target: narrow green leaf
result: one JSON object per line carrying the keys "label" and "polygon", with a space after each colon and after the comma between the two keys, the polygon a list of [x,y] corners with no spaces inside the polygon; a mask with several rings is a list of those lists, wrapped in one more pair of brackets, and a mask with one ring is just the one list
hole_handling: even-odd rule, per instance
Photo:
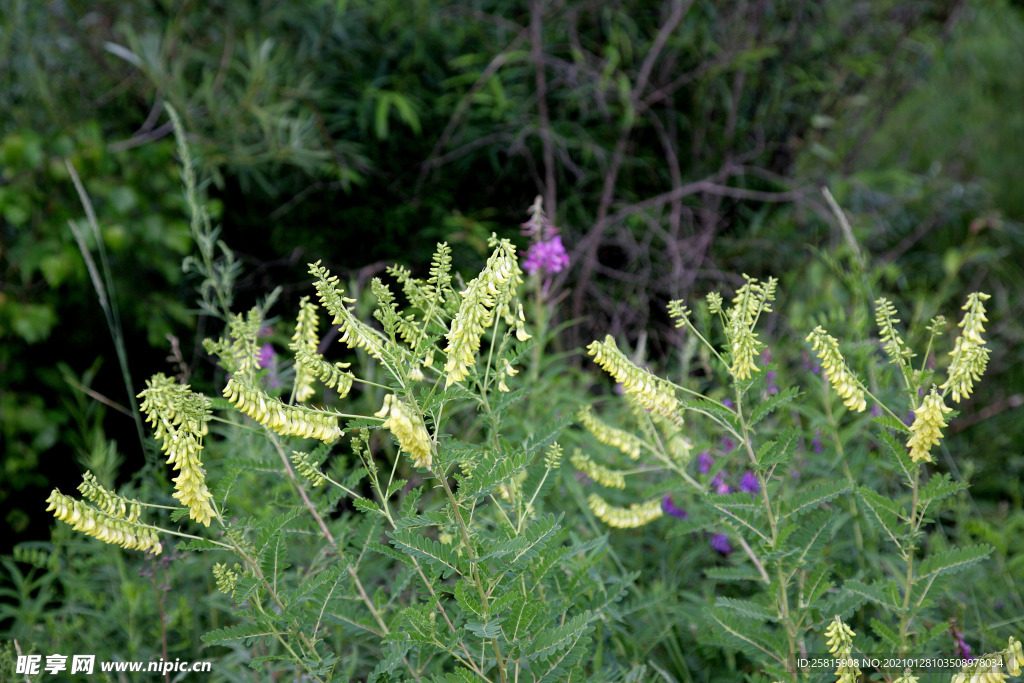
{"label": "narrow green leaf", "polygon": [[589,630],[591,621],[594,617],[589,610],[581,614],[577,615],[561,626],[541,630],[536,637],[523,645],[520,651],[520,655],[524,661],[530,661],[542,658],[561,650],[569,648]]}
{"label": "narrow green leaf", "polygon": [[882,586],[877,583],[867,584],[861,581],[854,579],[849,579],[843,583],[843,589],[862,597],[866,600],[873,603],[885,606],[890,606],[883,591]]}
{"label": "narrow green leaf", "polygon": [[783,405],[787,404],[799,396],[801,392],[796,387],[790,387],[777,394],[771,396],[760,403],[754,410],[750,418],[749,427],[752,427],[760,422],[766,417]]}
{"label": "narrow green leaf", "polygon": [[409,530],[396,530],[388,533],[392,545],[411,556],[425,561],[429,564],[441,568],[443,577],[447,579],[453,572],[463,576],[464,571],[463,562],[452,548],[441,543],[434,539],[427,538]]}
{"label": "narrow green leaf", "polygon": [[874,490],[863,487],[858,487],[857,496],[863,503],[865,508],[868,512],[868,518],[876,524],[889,538],[892,542],[899,546],[899,539],[902,533],[902,525],[892,500],[883,496]]}
{"label": "narrow green leaf", "polygon": [[760,574],[752,567],[741,565],[742,566],[722,567],[711,567],[704,570],[704,573],[707,578],[721,581],[752,581],[759,582],[762,580]]}
{"label": "narrow green leaf", "polygon": [[851,484],[847,481],[824,481],[794,496],[788,503],[787,510],[782,514],[783,518],[801,514],[815,508],[821,504],[851,490]]}
{"label": "narrow green leaf", "polygon": [[777,618],[773,611],[766,606],[749,600],[745,600],[723,597],[717,597],[715,601],[715,606],[725,609],[756,619],[761,620],[765,623],[777,620]]}
{"label": "narrow green leaf", "polygon": [[968,568],[972,565],[986,558],[991,554],[993,547],[987,544],[978,545],[956,548],[927,557],[922,564],[919,571],[919,578],[925,578],[950,573],[958,573]]}
{"label": "narrow green leaf", "polygon": [[901,647],[900,639],[896,631],[876,618],[871,618],[870,623],[871,627],[876,636],[886,644],[890,648],[892,652],[899,652]]}
{"label": "narrow green leaf", "polygon": [[800,431],[795,429],[788,429],[780,433],[777,438],[763,444],[757,451],[757,465],[764,469],[774,466],[784,464],[791,460],[795,446],[798,442],[800,437]]}
{"label": "narrow green leaf", "polygon": [[968,484],[952,480],[950,473],[945,473],[941,475],[933,474],[927,483],[923,486],[919,492],[919,500],[923,509],[927,510],[931,505],[968,488]]}

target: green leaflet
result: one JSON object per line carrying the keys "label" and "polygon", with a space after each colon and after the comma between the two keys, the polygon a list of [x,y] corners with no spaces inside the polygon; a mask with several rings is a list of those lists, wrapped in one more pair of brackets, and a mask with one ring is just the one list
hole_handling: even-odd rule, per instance
{"label": "green leaflet", "polygon": [[790,387],[775,395],[769,397],[757,405],[750,417],[748,426],[753,427],[775,411],[780,407],[796,399],[801,393],[797,387]]}
{"label": "green leaflet", "polygon": [[465,561],[459,557],[454,549],[433,539],[422,536],[410,530],[396,530],[388,533],[392,545],[397,549],[413,557],[423,560],[429,565],[440,568],[443,578],[449,577],[453,573],[464,575],[466,568]]}
{"label": "green leaflet", "polygon": [[979,545],[960,547],[928,556],[921,565],[918,574],[922,579],[949,573],[958,573],[965,570],[974,564],[988,557],[994,548],[987,544],[979,544]]}
{"label": "green leaflet", "polygon": [[766,469],[778,465],[786,464],[792,459],[793,451],[801,436],[800,431],[795,429],[787,429],[780,433],[778,437],[763,444],[757,450],[757,463],[759,467]]}
{"label": "green leaflet", "polygon": [[782,516],[784,518],[802,514],[850,490],[851,484],[845,481],[832,481],[817,484],[797,494],[788,502],[783,511]]}
{"label": "green leaflet", "polygon": [[557,531],[561,528],[558,523],[562,517],[549,514],[530,525],[520,536],[496,543],[488,548],[488,552],[475,561],[480,562],[493,559],[499,560],[495,563],[497,568],[496,574],[503,574],[507,572],[517,575],[525,570],[527,564],[539,555]]}
{"label": "green leaflet", "polygon": [[595,617],[590,611],[586,611],[574,617],[561,626],[542,629],[534,638],[518,648],[517,656],[527,662],[542,658],[571,647],[591,628],[591,622]]}

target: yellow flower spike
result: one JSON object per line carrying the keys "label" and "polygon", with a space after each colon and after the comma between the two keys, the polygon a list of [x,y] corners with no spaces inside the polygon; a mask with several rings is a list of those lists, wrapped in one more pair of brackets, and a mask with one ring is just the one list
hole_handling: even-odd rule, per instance
{"label": "yellow flower spike", "polygon": [[120,519],[63,494],[54,488],[47,500],[48,505],[47,510],[54,513],[55,518],[70,525],[75,530],[93,537],[104,542],[159,555],[162,551],[162,547],[157,535],[153,530],[143,526],[139,522]]}
{"label": "yellow flower spike", "polygon": [[806,341],[812,342],[813,348],[821,362],[821,366],[827,377],[836,391],[843,400],[844,404],[851,410],[862,412],[866,409],[866,393],[850,371],[839,349],[837,340],[826,332],[822,327],[818,326],[807,336]]}
{"label": "yellow flower spike", "polygon": [[852,651],[852,639],[857,634],[836,616],[825,632],[830,652],[840,663],[835,672],[837,683],[855,683],[861,675],[861,670],[857,667],[851,657]]}
{"label": "yellow flower spike", "polygon": [[1021,675],[1022,669],[1024,665],[1024,651],[1022,651],[1022,643],[1010,635],[1007,649],[1004,651],[1007,670],[1011,676],[1017,677]]}
{"label": "yellow flower spike", "polygon": [[509,325],[516,325],[517,338],[524,341],[525,330],[520,329],[521,322],[512,314],[509,305],[521,280],[513,245],[507,240],[496,241],[492,238],[491,244],[496,247],[480,275],[469,283],[460,294],[463,300],[446,336],[448,343],[444,350],[448,357],[444,370],[447,375],[445,388],[465,380],[475,363],[483,335],[494,322],[494,315],[502,316]]}
{"label": "yellow flower spike", "polygon": [[215,513],[212,507],[212,497],[205,484],[205,472],[199,453],[202,449],[201,436],[206,433],[211,410],[210,402],[205,396],[192,392],[188,386],[179,384],[160,373],[147,380],[147,389],[138,395],[143,401],[140,408],[147,414],[147,420],[156,426],[156,438],[162,439],[162,449],[173,469],[180,471],[180,475],[174,479],[176,491],[174,496],[189,508],[190,517],[208,526]]}
{"label": "yellow flower spike", "polygon": [[633,364],[618,348],[613,338],[609,334],[603,342],[594,341],[588,347],[588,353],[594,357],[594,361],[618,382],[622,385],[624,391],[634,396],[643,407],[668,419],[678,425],[682,424],[681,407],[670,384]]}
{"label": "yellow flower spike", "polygon": [[[314,354],[319,344],[317,311],[318,307],[309,301],[309,296],[300,298],[298,315],[295,331],[291,339],[290,347],[293,352],[304,351],[310,354]],[[294,394],[295,400],[301,403],[306,401],[314,395],[315,391],[312,384],[315,374],[311,369],[297,361],[295,365]]]}
{"label": "yellow flower spike", "polygon": [[932,462],[930,451],[933,446],[938,445],[942,437],[941,429],[948,425],[944,420],[944,414],[953,410],[946,406],[934,385],[930,392],[924,399],[920,407],[915,410],[915,419],[910,428],[912,435],[907,444],[910,449],[911,459],[915,462]]}
{"label": "yellow flower spike", "polygon": [[625,489],[625,478],[622,473],[603,466],[592,461],[588,456],[584,454],[577,448],[570,457],[570,461],[574,467],[599,485],[609,488]]}
{"label": "yellow flower spike", "polygon": [[590,494],[587,501],[590,508],[598,519],[612,527],[625,529],[643,526],[663,516],[663,511],[660,498],[654,498],[639,504],[633,504],[626,508],[612,506],[597,494]]}
{"label": "yellow flower spike", "polygon": [[583,426],[589,431],[602,443],[616,448],[634,460],[639,458],[644,447],[642,441],[634,435],[623,430],[610,426],[594,416],[592,408],[588,406],[580,410],[578,417]]}
{"label": "yellow flower spike", "polygon": [[978,292],[970,294],[962,310],[968,311],[959,324],[963,331],[956,341],[954,349],[951,353],[952,358],[947,381],[939,387],[944,390],[951,389],[953,401],[958,403],[962,398],[967,399],[973,391],[973,385],[986,370],[990,352],[985,346],[986,342],[981,335],[985,330],[982,323],[987,322],[984,303],[991,295]]}
{"label": "yellow flower spike", "polygon": [[238,409],[272,431],[285,436],[298,436],[304,438],[317,438],[326,443],[330,443],[342,436],[335,417],[307,407],[288,405],[265,394],[260,390],[247,387],[232,376],[223,392],[225,396],[238,394],[238,401],[234,403]]}
{"label": "yellow flower spike", "polygon": [[415,466],[430,468],[432,461],[431,440],[421,417],[412,411],[395,394],[390,394],[385,397],[383,408],[374,415],[378,417],[388,416],[382,426],[390,431],[398,439],[400,448],[410,456]]}

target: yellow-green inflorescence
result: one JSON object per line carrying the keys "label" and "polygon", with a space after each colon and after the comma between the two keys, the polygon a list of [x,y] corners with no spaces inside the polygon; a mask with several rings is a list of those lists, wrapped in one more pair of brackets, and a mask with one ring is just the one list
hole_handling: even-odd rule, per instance
{"label": "yellow-green inflorescence", "polygon": [[642,453],[644,446],[642,441],[634,435],[626,431],[611,426],[594,416],[591,406],[586,406],[579,411],[578,416],[581,423],[589,431],[602,443],[616,448],[634,460],[638,459]]}
{"label": "yellow-green inflorescence", "polygon": [[[737,292],[726,318],[726,332],[732,364],[728,370],[735,380],[749,379],[752,372],[760,372],[755,363],[755,358],[763,346],[753,331],[761,312],[771,312],[770,302],[774,300],[777,281],[773,277],[762,283],[744,274],[746,282]],[[717,304],[720,311],[720,297]]]}
{"label": "yellow-green inflorescence", "polygon": [[74,529],[105,542],[127,548],[158,554],[163,550],[156,530],[138,522],[138,505],[121,505],[125,500],[115,495],[109,512],[93,508],[85,502],[67,496],[54,489],[47,500],[47,512],[53,512],[57,519],[70,525]]}
{"label": "yellow-green inflorescence", "polygon": [[576,469],[586,475],[592,480],[603,487],[625,489],[625,477],[622,472],[616,471],[594,462],[577,448],[570,457],[570,461]]}
{"label": "yellow-green inflorescence", "polygon": [[947,426],[943,415],[953,410],[944,404],[942,397],[934,386],[924,398],[922,403],[915,411],[915,419],[910,428],[912,435],[907,444],[910,449],[910,457],[915,462],[932,462],[930,451],[932,447],[939,444],[942,436],[941,429]]}
{"label": "yellow-green inflorescence", "polygon": [[333,275],[318,262],[310,265],[309,272],[317,278],[315,285],[321,302],[326,310],[333,316],[332,325],[338,325],[342,332],[340,340],[352,349],[364,349],[373,357],[379,361],[386,363],[388,359],[385,349],[386,340],[381,333],[357,318],[348,306],[356,301],[344,295],[344,290],[340,285],[338,277]]}
{"label": "yellow-green inflorescence", "polygon": [[143,400],[141,408],[154,428],[154,437],[162,442],[161,447],[167,458],[167,462],[180,473],[173,480],[177,491],[172,495],[189,509],[190,517],[208,527],[215,512],[212,506],[212,496],[205,483],[205,471],[199,454],[203,447],[202,438],[207,432],[211,409],[210,401],[203,395],[192,392],[188,386],[179,384],[160,373],[147,380],[147,388],[137,396]]}
{"label": "yellow-green inflorescence", "polygon": [[[974,659],[974,663],[965,667],[951,678],[951,683],[1001,683],[1011,677],[1020,677],[1024,664],[1024,652],[1020,641],[1011,636],[1008,640],[1008,647],[998,652],[982,655]],[[1005,666],[1006,674],[1002,671]]]}
{"label": "yellow-green inflorescence", "polygon": [[852,657],[852,638],[857,634],[845,624],[836,616],[827,629],[825,633],[830,652],[839,663],[835,673],[837,677],[837,683],[855,683],[859,678],[862,672],[856,665],[855,661]]}
{"label": "yellow-green inflorescence", "polygon": [[520,305],[514,314],[511,307],[518,285],[522,283],[522,274],[515,255],[515,249],[508,240],[497,241],[492,237],[491,245],[496,247],[480,275],[469,283],[460,294],[462,298],[458,313],[452,321],[446,337],[448,342],[444,350],[448,357],[444,369],[447,376],[445,387],[464,380],[475,363],[484,333],[494,324],[496,315],[501,316],[510,327],[515,326],[518,340],[524,341],[530,338],[524,327],[524,315]]}
{"label": "yellow-green inflorescence", "polygon": [[236,563],[233,568],[229,568],[225,563],[216,563],[213,568],[213,573],[215,578],[218,591],[233,597],[237,583],[240,578],[241,566]]}
{"label": "yellow-green inflorescence", "polygon": [[320,486],[326,482],[326,478],[317,463],[313,462],[310,455],[304,452],[294,451],[290,457],[297,471],[310,482],[313,487]]}
{"label": "yellow-green inflorescence", "polygon": [[592,493],[587,498],[588,505],[598,519],[612,527],[621,528],[636,528],[647,524],[663,516],[661,498],[653,498],[645,502],[632,504],[627,508],[610,505],[596,493]]}
{"label": "yellow-green inflorescence", "polygon": [[[309,301],[309,296],[304,296],[299,303],[299,312],[295,330],[291,340],[291,350],[297,353],[301,351],[308,355],[314,355],[319,344],[317,312],[317,306]],[[315,375],[309,366],[298,361],[295,366],[294,393],[295,401],[304,402],[313,396],[315,392],[313,385]]]}
{"label": "yellow-green inflorescence", "polygon": [[288,405],[258,389],[245,385],[233,376],[227,383],[222,394],[239,410],[274,432],[287,436],[297,436],[303,438],[315,438],[330,444],[342,435],[337,418],[328,413],[304,407]]}
{"label": "yellow-green inflorescence", "polygon": [[430,438],[422,418],[408,407],[399,397],[393,394],[385,396],[383,407],[374,415],[381,418],[388,416],[382,426],[392,432],[399,442],[400,448],[410,456],[415,466],[429,468],[432,463],[432,454]]}
{"label": "yellow-green inflorescence", "polygon": [[826,332],[822,327],[818,326],[807,336],[806,341],[811,342],[821,362],[821,367],[834,388],[849,409],[859,412],[866,410],[866,395],[862,386],[849,369],[839,349],[837,340]]}
{"label": "yellow-green inflorescence", "polygon": [[633,364],[618,348],[613,338],[609,334],[604,341],[594,341],[588,347],[588,353],[594,357],[594,361],[622,385],[623,391],[633,396],[646,409],[661,415],[676,424],[682,424],[682,411],[673,387],[667,382]]}
{"label": "yellow-green inflorescence", "polygon": [[940,388],[944,390],[951,390],[953,401],[958,403],[962,398],[967,399],[973,391],[973,383],[979,379],[986,369],[989,357],[989,352],[981,335],[985,331],[982,323],[987,322],[984,303],[991,296],[980,292],[971,293],[962,309],[966,312],[959,325],[962,329],[962,333],[956,341],[954,349],[951,353],[952,359],[948,372],[948,379]]}

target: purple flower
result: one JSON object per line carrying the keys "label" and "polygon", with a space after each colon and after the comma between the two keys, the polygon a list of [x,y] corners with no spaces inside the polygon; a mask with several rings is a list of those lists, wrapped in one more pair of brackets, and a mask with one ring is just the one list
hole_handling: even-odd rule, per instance
{"label": "purple flower", "polygon": [[815,430],[815,436],[812,442],[812,450],[817,454],[821,454],[823,450],[821,439],[822,434],[820,429]]}
{"label": "purple flower", "polygon": [[559,272],[569,265],[569,258],[560,236],[556,235],[549,240],[536,242],[529,247],[526,258],[522,265],[523,270],[531,274],[536,271],[540,271],[543,275],[550,275]]}
{"label": "purple flower", "polygon": [[910,411],[906,419],[904,419],[904,423],[908,426],[912,425],[916,418],[916,414],[914,411]]}
{"label": "purple flower", "polygon": [[728,538],[725,534],[715,534],[711,536],[710,544],[712,549],[723,555],[729,555],[732,551]]}
{"label": "purple flower", "polygon": [[879,417],[881,414],[881,410],[878,405],[873,405],[870,412],[873,417]]}
{"label": "purple flower", "polygon": [[261,346],[257,352],[256,356],[257,360],[257,364],[259,368],[269,368],[271,367],[276,356],[273,346],[268,343]]}
{"label": "purple flower", "polygon": [[701,474],[708,474],[713,464],[714,460],[712,456],[706,451],[699,454],[698,459],[698,466]]}
{"label": "purple flower", "polygon": [[730,486],[724,482],[724,474],[720,472],[712,479],[711,484],[715,489],[716,493],[723,495],[729,494],[732,490]]}
{"label": "purple flower", "polygon": [[963,634],[953,625],[951,629],[956,642],[957,653],[965,659],[970,660],[975,658],[971,655],[972,650],[969,644],[965,642]]}
{"label": "purple flower", "polygon": [[765,375],[767,386],[767,393],[770,395],[776,395],[779,391],[778,386],[775,384],[776,374],[775,370],[769,370]]}
{"label": "purple flower", "polygon": [[753,499],[754,494],[760,492],[760,486],[756,475],[752,471],[746,470],[740,479],[739,489],[746,492],[750,493]]}
{"label": "purple flower", "polygon": [[682,519],[688,519],[688,513],[684,510],[676,506],[673,501],[669,493],[662,498],[662,508],[664,512],[674,517]]}
{"label": "purple flower", "polygon": [[729,437],[723,437],[721,441],[721,447],[724,453],[728,453],[735,449],[736,445],[734,441]]}
{"label": "purple flower", "polygon": [[723,398],[722,403],[722,404],[726,406],[727,408],[732,409],[734,408],[734,403],[728,398]]}

